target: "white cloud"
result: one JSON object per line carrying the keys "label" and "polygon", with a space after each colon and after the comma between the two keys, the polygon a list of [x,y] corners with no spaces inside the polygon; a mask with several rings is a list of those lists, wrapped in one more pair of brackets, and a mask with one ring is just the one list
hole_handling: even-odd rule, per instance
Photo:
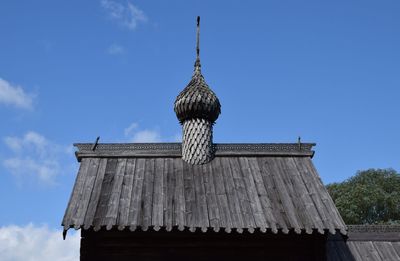
{"label": "white cloud", "polygon": [[132,123],[130,126],[124,129],[124,134],[127,138],[128,137],[134,134],[134,131],[138,128],[138,124],[136,123]]}
{"label": "white cloud", "polygon": [[2,103],[6,105],[11,105],[17,107],[15,108],[28,109],[32,109],[33,107],[33,100],[34,96],[32,94],[28,94],[19,86],[13,85],[1,78],[0,79],[0,103]]}
{"label": "white cloud", "polygon": [[161,136],[159,132],[155,130],[143,129],[145,130],[139,130],[139,125],[136,123],[132,123],[131,125],[124,130],[124,135],[132,142],[142,143],[151,142],[160,142],[161,140]]}
{"label": "white cloud", "polygon": [[21,181],[25,181],[29,177],[39,181],[44,184],[55,184],[55,178],[61,173],[60,158],[61,156],[65,162],[66,155],[70,153],[70,147],[63,147],[48,140],[43,136],[33,131],[29,131],[22,137],[10,136],[4,138],[4,142],[12,152],[11,156],[3,160],[3,166]]}
{"label": "white cloud", "polygon": [[114,55],[121,54],[125,53],[125,48],[122,46],[117,44],[113,44],[109,46],[107,50],[108,54]]}
{"label": "white cloud", "polygon": [[181,133],[177,134],[179,133],[175,134],[174,138],[173,136],[173,141],[176,142],[182,142],[182,134]]}
{"label": "white cloud", "polygon": [[70,231],[65,241],[62,238],[62,230],[49,229],[47,226],[36,226],[32,224],[29,224],[25,226],[19,226],[13,225],[0,227],[0,252],[1,260],[6,261],[35,261],[39,260],[44,261],[56,260],[61,261],[79,261],[80,232]]}
{"label": "white cloud", "polygon": [[128,0],[125,5],[116,1],[108,0],[101,0],[101,6],[107,11],[110,18],[116,21],[121,25],[131,30],[137,29],[136,28],[139,23],[145,23],[148,19],[144,12],[130,2]]}
{"label": "white cloud", "polygon": [[161,137],[159,133],[157,131],[149,130],[143,130],[135,133],[133,137],[132,142],[159,142],[161,141]]}

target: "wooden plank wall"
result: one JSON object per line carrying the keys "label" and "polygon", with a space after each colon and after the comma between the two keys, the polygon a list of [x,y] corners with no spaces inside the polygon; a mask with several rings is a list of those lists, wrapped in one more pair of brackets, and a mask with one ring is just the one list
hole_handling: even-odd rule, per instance
{"label": "wooden plank wall", "polygon": [[278,234],[258,233],[228,234],[222,231],[217,233],[210,231],[205,233],[201,232],[177,231],[139,231],[131,232],[127,230],[121,231],[115,230],[107,231],[101,230],[96,232],[92,230],[82,230],[81,251],[81,260],[172,260],[177,261],[182,260],[189,261],[205,260],[209,261],[216,260],[228,260],[232,261],[239,260],[285,260],[302,261],[325,260],[325,251],[326,237],[318,233],[307,235],[299,235],[294,233],[284,234]]}

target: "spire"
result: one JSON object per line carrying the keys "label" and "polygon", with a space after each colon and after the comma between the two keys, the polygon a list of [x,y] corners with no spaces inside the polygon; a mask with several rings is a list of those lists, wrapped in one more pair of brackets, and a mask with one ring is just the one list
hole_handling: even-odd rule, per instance
{"label": "spire", "polygon": [[203,164],[212,160],[214,156],[214,150],[212,140],[212,128],[221,111],[221,105],[216,95],[209,87],[205,81],[200,69],[200,49],[199,45],[200,23],[200,17],[197,17],[196,57],[194,73],[189,83],[177,97],[174,104],[174,110],[178,119],[182,125],[183,129],[182,150],[182,158],[187,162],[193,164]]}
{"label": "spire", "polygon": [[200,70],[201,65],[200,62],[200,16],[197,16],[197,25],[196,42],[196,55],[195,70]]}

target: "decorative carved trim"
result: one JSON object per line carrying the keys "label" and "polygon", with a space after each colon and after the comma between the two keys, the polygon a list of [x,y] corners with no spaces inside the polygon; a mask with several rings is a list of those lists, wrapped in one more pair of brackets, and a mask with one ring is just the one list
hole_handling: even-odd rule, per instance
{"label": "decorative carved trim", "polygon": [[373,232],[377,233],[396,232],[400,232],[400,225],[348,225],[348,231],[354,233],[369,233]]}
{"label": "decorative carved trim", "polygon": [[[140,150],[158,150],[156,151],[163,150],[181,150],[181,143],[99,143],[96,148],[96,151],[118,151],[135,150],[133,151]],[[93,152],[91,149],[94,144],[88,143],[75,143],[74,146],[78,148],[78,152],[83,152],[88,151]]]}
{"label": "decorative carved trim", "polygon": [[[251,151],[262,152],[266,151],[273,152],[299,152],[297,151],[311,152],[312,147],[316,145],[315,143],[301,143],[301,146],[297,143],[230,143],[226,144],[220,143],[222,144],[214,144],[215,150],[220,151],[244,151],[242,150]],[[181,143],[99,143],[96,148],[96,151],[131,150],[181,150]],[[79,152],[90,151],[93,145],[92,143],[75,143],[74,146],[78,148]]]}
{"label": "decorative carved trim", "polygon": [[311,152],[312,147],[315,146],[315,143],[300,143],[302,144],[294,143],[262,143],[260,144],[215,144],[216,151],[243,151],[266,152],[300,152],[298,151],[307,152]]}
{"label": "decorative carved trim", "polygon": [[[182,157],[182,143],[99,143],[93,151],[93,143],[78,143],[73,145],[78,148],[76,155],[78,160],[87,157]],[[312,148],[316,143],[266,143],[242,144],[213,144],[216,157],[221,156],[304,156],[311,157],[315,154]]]}

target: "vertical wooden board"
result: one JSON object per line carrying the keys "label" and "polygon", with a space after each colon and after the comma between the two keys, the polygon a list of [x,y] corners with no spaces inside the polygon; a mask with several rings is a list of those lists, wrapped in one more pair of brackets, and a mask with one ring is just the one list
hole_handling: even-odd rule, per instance
{"label": "vertical wooden board", "polygon": [[392,242],[392,245],[395,250],[398,256],[399,255],[400,257],[400,242]]}
{"label": "vertical wooden board", "polygon": [[276,231],[277,227],[276,228],[277,221],[274,215],[273,208],[271,203],[267,192],[267,188],[263,180],[260,167],[257,158],[248,158],[248,162],[250,167],[250,174],[251,174],[254,181],[254,183],[260,203],[263,214],[267,223],[268,227]]}
{"label": "vertical wooden board", "polygon": [[108,208],[108,203],[111,196],[111,192],[115,178],[115,174],[117,165],[117,159],[108,159],[102,185],[101,187],[101,191],[99,201],[99,203],[96,209],[95,215],[93,223],[96,228],[100,228],[102,226],[106,225],[106,215]]}
{"label": "vertical wooden board", "polygon": [[212,170],[215,188],[216,196],[220,217],[220,223],[221,227],[230,228],[232,228],[232,223],[227,199],[225,187],[225,183],[223,178],[222,171],[221,161],[219,157],[216,157],[212,162],[211,167],[212,165]]}
{"label": "vertical wooden board", "polygon": [[135,171],[132,192],[129,208],[129,224],[131,228],[135,228],[141,224],[142,220],[142,214],[143,210],[142,205],[143,200],[142,196],[145,171],[146,159],[142,158],[136,158]]}
{"label": "vertical wooden board", "polygon": [[174,225],[173,221],[174,219],[175,208],[174,201],[175,186],[176,182],[176,177],[177,173],[174,172],[174,163],[172,158],[168,158],[166,159],[165,160],[164,169],[166,170],[164,173],[164,180],[163,184],[164,194],[164,223],[168,231],[171,230]]}
{"label": "vertical wooden board", "polygon": [[162,227],[163,225],[163,214],[164,192],[164,187],[163,183],[164,179],[163,180],[164,172],[164,159],[162,158],[156,158],[155,161],[155,169],[154,178],[153,193],[152,222],[151,224],[156,227]]}
{"label": "vertical wooden board", "polygon": [[176,178],[176,183],[174,193],[174,203],[175,201],[174,210],[175,215],[174,225],[179,227],[182,228],[187,225],[186,222],[186,213],[185,194],[183,166],[183,160],[180,158],[175,158],[177,159],[173,159],[173,164],[174,170],[173,172]]}
{"label": "vertical wooden board", "polygon": [[313,174],[312,177],[317,188],[319,195],[320,199],[321,198],[326,210],[327,216],[331,224],[331,230],[335,229],[333,228],[341,229],[341,232],[345,230],[346,226],[337,209],[326,188],[323,184],[318,173],[317,172],[310,158],[305,158],[305,160],[309,162],[306,165],[312,174]]}
{"label": "vertical wooden board", "polygon": [[253,173],[255,170],[254,166],[251,168],[248,157],[239,157],[238,159],[242,170],[241,172],[243,176],[242,176],[246,189],[252,211],[253,216],[257,227],[264,228],[268,227],[268,225],[264,215],[259,197],[257,191],[253,177]]}
{"label": "vertical wooden board", "polygon": [[243,224],[245,228],[255,228],[256,226],[254,218],[252,211],[252,208],[250,203],[250,199],[248,198],[247,191],[245,183],[243,179],[242,167],[236,157],[231,157],[229,163],[230,161],[230,166],[235,185],[235,189],[237,192],[238,197],[241,208]]}
{"label": "vertical wooden board", "polygon": [[354,245],[354,249],[356,249],[358,254],[363,261],[371,261],[369,254],[371,254],[366,251],[367,250],[366,243],[368,243],[369,242],[357,241]]}
{"label": "vertical wooden board", "polygon": [[143,200],[143,212],[142,228],[146,229],[151,225],[152,211],[152,206],[154,181],[155,163],[155,159],[153,158],[147,158],[146,161],[144,177],[144,188],[142,196]]}
{"label": "vertical wooden board", "polygon": [[223,177],[223,181],[225,185],[225,188],[227,197],[228,205],[230,212],[232,227],[241,229],[245,227],[243,220],[243,216],[241,207],[237,191],[236,192],[235,184],[230,163],[231,158],[225,157],[220,157],[221,167],[222,165],[221,172]]}
{"label": "vertical wooden board", "polygon": [[129,212],[131,200],[133,185],[134,178],[135,174],[135,167],[136,159],[132,158],[134,159],[127,159],[126,165],[126,169],[125,174],[123,178],[121,195],[119,205],[118,214],[118,218],[117,223],[120,228],[125,227],[129,225]]}
{"label": "vertical wooden board", "polygon": [[269,201],[271,205],[272,209],[273,216],[275,217],[276,223],[278,227],[283,229],[289,227],[290,225],[289,221],[284,211],[283,206],[278,194],[276,182],[273,178],[273,174],[271,170],[265,156],[257,158],[259,168],[261,172],[261,176],[264,182],[268,196]]}
{"label": "vertical wooden board", "polygon": [[87,229],[91,226],[93,225],[94,218],[96,210],[99,204],[99,200],[102,189],[103,181],[106,169],[107,163],[107,159],[103,157],[100,161],[93,190],[91,194],[87,212],[86,213],[84,223],[84,228]]}
{"label": "vertical wooden board", "polygon": [[94,185],[99,165],[100,159],[98,158],[94,158],[90,160],[89,167],[84,184],[83,190],[82,191],[78,200],[78,206],[76,214],[74,216],[73,220],[75,228],[79,228],[83,224],[86,213],[88,209],[88,206],[91,195]]}
{"label": "vertical wooden board", "polygon": [[341,259],[337,251],[336,242],[332,241],[328,241],[326,245],[327,247],[326,246],[327,257],[327,261],[346,261]]}
{"label": "vertical wooden board", "polygon": [[215,189],[213,177],[212,166],[211,168],[212,163],[208,163],[210,164],[204,164],[203,167],[204,182],[206,198],[207,203],[208,211],[210,226],[214,228],[215,229],[219,229],[220,227],[220,217],[217,199]]}
{"label": "vertical wooden board", "polygon": [[385,242],[379,241],[381,242],[374,242],[375,248],[378,252],[379,254],[382,258],[382,260],[400,260],[400,256],[396,254],[398,253],[396,251],[394,248],[393,249],[392,242]]}
{"label": "vertical wooden board", "polygon": [[[307,228],[306,223],[307,225],[307,218],[306,214],[304,210],[305,206],[302,201],[301,194],[299,190],[299,186],[294,185],[295,181],[293,180],[294,172],[297,172],[297,168],[293,167],[288,164],[287,158],[279,157],[275,157],[275,161],[280,171],[280,177],[287,191],[291,201],[297,220],[298,226],[299,227],[295,228],[297,233],[299,233],[301,229]],[[308,229],[309,231],[312,226],[310,223]]]}
{"label": "vertical wooden board", "polygon": [[108,206],[105,224],[106,222],[107,229],[111,229],[111,227],[118,224],[116,224],[118,212],[120,196],[121,196],[122,185],[124,177],[126,166],[127,159],[120,158],[117,162],[117,166],[114,179],[113,185],[112,187],[110,199],[108,203]]}
{"label": "vertical wooden board", "polygon": [[196,197],[196,202],[198,210],[199,216],[199,220],[197,223],[199,227],[203,228],[207,228],[210,226],[209,221],[209,217],[207,204],[205,188],[204,181],[204,175],[206,175],[207,174],[203,172],[203,165],[198,165],[195,167],[194,176],[195,187]]}
{"label": "vertical wooden board", "polygon": [[64,229],[68,229],[70,225],[74,225],[72,219],[74,214],[76,213],[78,200],[82,190],[84,186],[84,182],[86,177],[90,162],[90,158],[83,158],[81,161],[80,167],[74,185],[66,211],[62,223],[65,227]]}
{"label": "vertical wooden board", "polygon": [[[292,200],[294,204],[301,221],[302,226],[310,233],[313,229],[318,227],[322,229],[322,221],[319,216],[315,209],[312,201],[309,195],[309,193],[302,180],[298,169],[292,157],[287,157],[278,159],[279,164],[282,166],[283,172],[283,177],[286,183],[291,183],[290,189],[291,187]],[[315,225],[319,223],[319,226]]]}
{"label": "vertical wooden board", "polygon": [[299,224],[299,220],[297,211],[293,204],[292,199],[288,191],[285,183],[281,176],[283,171],[279,165],[276,160],[276,159],[280,157],[276,157],[272,158],[264,158],[268,162],[268,166],[272,174],[272,178],[273,178],[277,187],[277,194],[282,204],[284,212],[290,224],[290,228],[297,229],[301,228],[301,224]]}
{"label": "vertical wooden board", "polygon": [[347,241],[347,246],[349,247],[350,251],[351,252],[353,256],[356,261],[364,261],[357,248],[356,245],[358,242],[353,241],[349,241],[348,243]]}
{"label": "vertical wooden board", "polygon": [[326,212],[325,207],[319,195],[318,188],[315,183],[313,177],[312,177],[314,174],[310,172],[309,167],[308,169],[307,164],[310,162],[305,158],[293,158],[300,175],[301,175],[304,182],[308,190],[316,210],[322,222],[324,230],[325,229],[329,229],[331,226],[329,218],[327,217],[328,213]]}
{"label": "vertical wooden board", "polygon": [[375,260],[380,260],[381,258],[378,252],[374,246],[374,245],[371,241],[367,241],[365,242],[361,242],[364,243],[363,249],[364,247],[364,251],[367,255],[368,256],[364,259],[367,261],[368,260],[374,261]]}
{"label": "vertical wooden board", "polygon": [[185,162],[183,162],[183,172],[184,182],[185,204],[186,211],[185,215],[186,225],[190,227],[195,227],[196,223],[196,207],[195,202],[196,204],[195,192],[193,176],[193,170],[192,165],[189,164]]}
{"label": "vertical wooden board", "polygon": [[295,190],[299,192],[298,196],[301,201],[301,205],[302,211],[305,215],[305,220],[304,225],[305,223],[306,228],[310,229],[314,228],[315,229],[319,229],[320,231],[324,229],[323,223],[321,219],[319,214],[316,209],[313,201],[311,197],[311,193],[306,183],[303,178],[302,170],[298,168],[294,159],[295,158],[285,158],[286,164],[291,170],[291,178],[293,179],[293,183]]}
{"label": "vertical wooden board", "polygon": [[335,241],[336,249],[337,252],[340,257],[340,260],[347,261],[354,261],[355,259],[350,249],[347,244],[343,241]]}

